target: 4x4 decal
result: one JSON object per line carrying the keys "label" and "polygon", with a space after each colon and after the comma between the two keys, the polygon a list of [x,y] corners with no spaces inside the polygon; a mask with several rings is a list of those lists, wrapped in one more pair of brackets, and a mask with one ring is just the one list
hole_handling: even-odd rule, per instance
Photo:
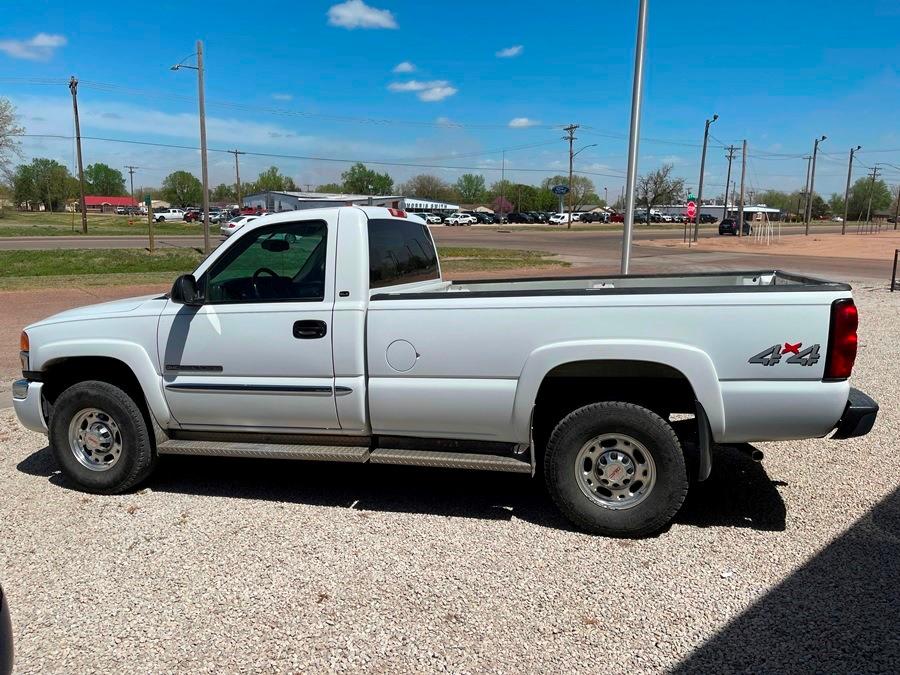
{"label": "4x4 decal", "polygon": [[805,366],[812,366],[820,360],[820,345],[816,344],[801,351],[802,343],[800,342],[794,344],[785,342],[783,346],[776,344],[749,358],[748,363],[766,366],[773,366],[779,363],[784,355],[791,354],[793,355],[785,361],[789,364]]}

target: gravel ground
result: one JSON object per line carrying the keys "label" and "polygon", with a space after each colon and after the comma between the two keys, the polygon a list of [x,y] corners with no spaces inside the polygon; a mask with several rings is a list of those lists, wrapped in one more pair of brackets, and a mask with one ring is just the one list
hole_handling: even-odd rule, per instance
{"label": "gravel ground", "polygon": [[900,658],[900,470],[897,465],[900,417],[893,402],[899,380],[900,296],[857,287],[862,318],[861,347],[854,382],[882,403],[882,412],[873,433],[863,439],[759,444],[767,458],[761,465],[730,449],[717,455],[711,480],[696,487],[672,528],[654,539],[621,542],[571,532],[536,484],[523,477],[375,466],[367,467],[195,458],[167,458],[146,490],[118,497],[91,496],[72,490],[58,474],[43,437],[21,430],[10,410],[0,411],[0,574],[12,607],[19,673],[421,671],[480,672],[714,671],[797,672],[895,671]]}

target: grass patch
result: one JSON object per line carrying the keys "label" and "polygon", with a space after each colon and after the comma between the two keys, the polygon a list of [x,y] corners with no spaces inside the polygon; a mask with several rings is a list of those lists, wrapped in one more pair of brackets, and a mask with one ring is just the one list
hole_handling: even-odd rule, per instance
{"label": "grass patch", "polygon": [[[154,255],[142,249],[94,249],[20,250],[0,251],[0,289],[9,290],[76,286],[169,284],[180,274],[191,272],[203,258],[202,254],[191,248],[160,249]],[[447,273],[521,269],[541,267],[569,267],[568,263],[544,252],[523,250],[467,247],[439,247],[443,271]]]}
{"label": "grass patch", "polygon": [[[56,213],[7,211],[5,217],[0,220],[0,237],[35,236],[108,236],[147,235],[147,216],[120,216],[113,214],[88,214],[88,235],[82,235],[80,214]],[[182,222],[168,222],[154,225],[154,232],[161,235],[202,235],[202,224],[189,224]],[[211,230],[219,226],[211,224]]]}

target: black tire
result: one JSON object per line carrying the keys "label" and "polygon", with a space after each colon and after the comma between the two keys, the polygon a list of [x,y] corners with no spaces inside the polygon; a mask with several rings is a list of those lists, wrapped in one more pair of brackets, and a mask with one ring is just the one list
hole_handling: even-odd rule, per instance
{"label": "black tire", "polygon": [[[678,438],[669,424],[652,411],[634,404],[619,402],[602,402],[579,408],[560,421],[550,436],[545,455],[545,480],[551,497],[563,514],[579,528],[589,533],[615,537],[640,537],[656,533],[670,522],[680,508],[687,494],[688,484],[684,454]],[[584,493],[576,478],[576,462],[580,449],[596,436],[617,433],[632,437],[644,446],[652,458],[656,473],[655,482],[646,497],[630,508],[616,509],[599,505]]]}
{"label": "black tire", "polygon": [[158,216],[156,220],[157,223],[165,222],[166,218],[162,216]]}
{"label": "black tire", "polygon": [[[157,456],[146,418],[138,404],[122,389],[109,383],[100,381],[84,381],[70,387],[61,393],[54,404],[49,426],[51,448],[65,476],[85,491],[103,494],[115,494],[127,491],[147,478],[155,467]],[[115,423],[121,436],[121,453],[117,461],[108,470],[96,471],[85,467],[79,462],[71,448],[69,440],[69,427],[73,417],[86,408],[96,408],[107,414]]]}

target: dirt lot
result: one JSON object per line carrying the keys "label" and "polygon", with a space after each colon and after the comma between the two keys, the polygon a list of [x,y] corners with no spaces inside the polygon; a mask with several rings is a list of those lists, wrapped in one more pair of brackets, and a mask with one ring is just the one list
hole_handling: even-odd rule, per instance
{"label": "dirt lot", "polygon": [[[900,231],[891,230],[869,235],[857,235],[852,228],[847,234],[842,236],[838,233],[814,234],[807,236],[785,236],[770,240],[769,244],[757,239],[755,235],[740,237],[727,236],[704,238],[690,247],[697,251],[722,251],[748,253],[762,253],[770,255],[786,255],[833,258],[845,258],[879,260],[893,260],[894,249],[900,249]],[[682,238],[643,241],[642,245],[669,248],[687,248]]]}
{"label": "dirt lot", "polygon": [[895,351],[900,319],[897,295],[857,285],[855,293],[861,308],[861,349],[853,382],[880,401],[883,411],[873,432],[862,439],[758,444],[767,456],[762,465],[731,449],[717,453],[711,480],[694,488],[673,527],[657,537],[634,542],[595,538],[571,531],[534,482],[525,477],[377,466],[334,466],[285,462],[168,457],[144,491],[106,498],[76,492],[59,474],[44,437],[19,428],[11,411],[0,411],[0,574],[12,607],[19,673],[128,672],[591,672],[891,672],[900,660],[900,466],[900,414],[895,403],[900,367]]}

